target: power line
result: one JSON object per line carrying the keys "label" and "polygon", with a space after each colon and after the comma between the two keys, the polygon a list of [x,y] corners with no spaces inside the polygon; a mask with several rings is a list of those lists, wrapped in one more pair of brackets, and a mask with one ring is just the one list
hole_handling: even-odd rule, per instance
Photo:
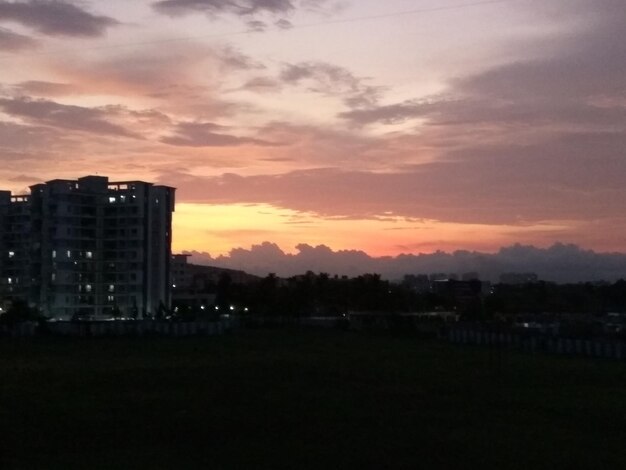
{"label": "power line", "polygon": [[[442,6],[438,7],[422,8],[366,16],[347,18],[343,18],[318,22],[297,24],[286,29],[280,30],[281,34],[293,30],[304,29],[317,27],[385,19],[396,17],[455,10],[496,4],[509,3],[522,0],[483,0],[469,3]],[[81,48],[82,51],[115,49],[120,48],[191,41],[203,39],[238,36],[261,33],[250,30],[237,31],[191,36],[145,41],[131,42],[115,44],[86,47]],[[54,55],[63,53],[67,53],[67,49],[61,50],[57,50],[27,54],[33,56],[37,56]],[[16,55],[0,55],[0,60],[14,58]]]}
{"label": "power line", "polygon": [[508,3],[521,0],[485,0],[469,3],[459,4],[428,8],[414,9],[390,13],[341,19],[331,20],[321,22],[296,25],[291,29],[297,29],[320,26],[327,25],[339,24],[390,18],[399,16],[412,15],[423,13],[429,13],[473,7],[504,3]]}

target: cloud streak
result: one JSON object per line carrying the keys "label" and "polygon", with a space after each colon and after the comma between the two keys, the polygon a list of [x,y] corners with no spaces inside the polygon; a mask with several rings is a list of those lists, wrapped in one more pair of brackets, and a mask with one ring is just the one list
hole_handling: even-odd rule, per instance
{"label": "cloud streak", "polygon": [[139,136],[131,132],[122,126],[113,123],[108,120],[109,115],[116,114],[110,110],[62,104],[47,100],[34,100],[27,98],[16,98],[12,99],[0,98],[0,107],[6,114],[23,119],[31,123],[103,135],[132,138],[139,138]]}
{"label": "cloud streak", "polygon": [[104,35],[107,29],[120,23],[116,20],[106,16],[94,15],[72,3],[62,1],[33,0],[17,2],[0,1],[0,21],[9,21],[16,22],[50,36],[87,37],[96,37]]}
{"label": "cloud streak", "polygon": [[[522,146],[516,149],[494,147],[460,151],[459,158],[412,166],[401,171],[380,173],[332,168],[296,171],[284,174],[250,176],[246,177],[230,174],[205,179],[182,175],[167,175],[180,189],[181,198],[189,201],[212,203],[266,203],[281,207],[332,217],[353,217],[358,218],[379,217],[389,213],[399,216],[430,219],[448,222],[524,225],[547,220],[596,220],[613,217],[618,210],[626,211],[626,191],[622,183],[626,168],[622,153],[626,141],[624,135],[572,135],[536,146]],[[592,158],[587,150],[597,146],[598,150]],[[506,160],[502,161],[503,152],[507,152]],[[219,191],[210,190],[219,187]]]}
{"label": "cloud streak", "polygon": [[239,16],[255,15],[260,13],[279,14],[289,14],[295,10],[299,2],[295,0],[240,0],[236,1],[224,0],[164,0],[153,3],[153,8],[157,11],[166,15],[175,16],[193,13],[203,13],[211,15],[224,14],[231,14]]}
{"label": "cloud streak", "polygon": [[248,137],[241,137],[224,133],[227,128],[214,123],[192,122],[185,122],[177,124],[172,135],[162,138],[161,142],[171,145],[177,146],[198,147],[220,147],[245,145],[268,146],[273,146],[277,144],[262,140]]}
{"label": "cloud streak", "polygon": [[325,62],[302,62],[294,64],[285,64],[280,73],[279,78],[285,85],[305,85],[310,92],[323,94],[331,96],[342,96],[349,107],[375,106],[383,89],[365,84],[365,80],[354,75],[348,69]]}
{"label": "cloud streak", "polygon": [[16,52],[34,48],[38,46],[37,41],[27,36],[16,33],[4,28],[0,28],[0,51]]}

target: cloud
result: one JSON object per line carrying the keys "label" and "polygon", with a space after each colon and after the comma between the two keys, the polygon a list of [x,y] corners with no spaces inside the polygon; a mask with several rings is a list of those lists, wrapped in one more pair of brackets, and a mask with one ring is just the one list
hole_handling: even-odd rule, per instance
{"label": "cloud", "polygon": [[65,96],[75,94],[80,94],[80,89],[74,85],[66,83],[60,83],[44,81],[37,81],[33,80],[33,81],[20,82],[12,87],[17,91],[20,96],[28,95],[47,96]]}
{"label": "cloud", "polygon": [[38,42],[32,38],[16,33],[4,28],[0,28],[0,50],[4,51],[15,52],[34,48],[38,46]]}
{"label": "cloud", "polygon": [[289,21],[285,19],[278,19],[280,20],[275,21],[274,25],[279,29],[284,30],[289,30],[289,29],[293,28],[293,24]]}
{"label": "cloud", "polygon": [[407,100],[400,103],[396,103],[388,105],[374,106],[364,107],[360,109],[353,109],[340,113],[339,117],[349,120],[352,124],[365,125],[374,123],[391,124],[401,123],[407,120],[412,119],[429,116],[429,103],[418,100]]}
{"label": "cloud", "polygon": [[362,251],[350,250],[333,252],[330,248],[322,245],[315,247],[305,244],[299,244],[296,248],[298,252],[294,254],[285,253],[276,243],[264,242],[248,249],[242,248],[236,248],[230,251],[229,255],[212,258],[208,253],[192,252],[192,262],[223,267],[239,264],[239,269],[245,265],[245,271],[263,276],[271,272],[276,273],[281,276],[290,276],[304,273],[309,270],[356,275],[366,272],[372,272],[376,265],[375,261]]}
{"label": "cloud", "polygon": [[237,112],[245,105],[230,101],[220,91],[223,83],[232,77],[264,69],[263,64],[232,46],[209,46],[193,43],[168,44],[166,48],[156,43],[130,52],[116,51],[116,55],[92,57],[79,61],[52,59],[49,68],[59,81],[70,83],[83,94],[107,95],[158,100],[158,105],[165,112],[190,116],[202,120],[210,120]]}
{"label": "cloud", "polygon": [[[626,3],[616,0],[593,3],[575,0],[570,2],[556,1],[532,10],[533,14],[558,16],[564,23],[575,19],[577,26],[569,28],[568,34],[553,37],[548,47],[538,40],[520,41],[509,46],[509,61],[482,71],[449,80],[447,91],[441,95],[381,104],[377,103],[341,113],[340,117],[356,125],[383,124],[395,124],[418,119],[432,125],[448,126],[493,124],[491,130],[494,134],[509,125],[525,126],[534,125],[546,125],[573,128],[577,126],[613,127],[625,125],[626,81],[626,64],[618,58],[626,56]],[[545,52],[531,59],[514,59],[525,56],[524,51],[530,48]]]}
{"label": "cloud", "polygon": [[[0,158],[5,164],[7,160],[12,160],[12,154],[15,152],[30,152],[42,154],[46,151],[63,142],[63,138],[56,130],[45,127],[25,125],[12,122],[0,121]],[[43,158],[47,157],[46,153]]]}
{"label": "cloud", "polygon": [[283,16],[291,16],[299,11],[310,12],[327,17],[345,9],[346,2],[342,1],[320,0],[239,0],[235,1],[227,0],[161,0],[152,3],[153,9],[159,13],[172,17],[182,16],[192,14],[204,14],[211,19],[216,19],[225,15],[231,15],[243,19],[250,32],[265,32],[272,26],[269,22],[258,20],[260,16],[274,21],[271,22],[276,30],[287,30],[295,26]]}
{"label": "cloud", "polygon": [[207,179],[181,175],[168,177],[180,178],[180,196],[189,201],[212,203],[266,203],[285,208],[331,217],[371,218],[384,216],[389,213],[398,216],[461,223],[524,225],[553,220],[584,221],[610,220],[618,214],[626,214],[626,189],[623,184],[626,173],[626,161],[623,157],[626,133],[566,133],[536,144],[494,145],[449,151],[447,158],[386,172],[327,168],[295,171],[283,174],[244,176],[229,174]]}
{"label": "cloud", "polygon": [[204,13],[209,15],[230,14],[241,16],[252,15],[260,13],[279,14],[289,13],[295,10],[297,1],[287,0],[241,0],[235,1],[213,0],[163,0],[153,3],[153,8],[159,12],[171,16],[177,16],[192,13]]}
{"label": "cloud", "polygon": [[263,140],[247,137],[241,137],[223,133],[226,128],[222,126],[212,123],[198,122],[184,122],[176,125],[173,135],[161,139],[161,142],[168,144],[177,146],[200,147],[220,147],[246,145],[269,146],[278,145]]}
{"label": "cloud", "polygon": [[246,24],[250,32],[265,32],[268,26],[265,22],[258,20],[251,20],[246,23]]}
{"label": "cloud", "polygon": [[[371,105],[342,112],[338,115],[355,128],[368,127],[381,131],[388,125],[402,123],[411,127],[421,148],[431,148],[432,161],[424,165],[408,166],[390,175],[347,175],[344,185],[365,188],[366,182],[380,189],[380,198],[390,210],[416,217],[463,222],[522,224],[548,220],[562,220],[582,237],[600,238],[601,226],[607,241],[615,227],[624,227],[626,206],[622,199],[626,194],[618,182],[626,180],[626,161],[623,150],[626,139],[626,64],[617,58],[626,57],[626,3],[617,1],[591,3],[574,0],[570,2],[555,1],[541,6],[535,15],[553,15],[568,24],[567,34],[554,34],[547,48],[535,40],[509,43],[509,60],[498,65],[449,80],[447,90],[437,95]],[[542,52],[531,59],[519,59],[529,47]],[[355,212],[365,213],[376,206],[368,202]],[[401,192],[415,196],[412,202],[402,203]]]}
{"label": "cloud", "polygon": [[21,174],[14,177],[9,178],[10,181],[15,182],[21,183],[34,184],[39,182],[42,181],[41,178],[35,177],[37,176],[32,176]]}
{"label": "cloud", "polygon": [[[280,154],[274,152],[271,158],[290,158],[302,165],[309,167],[332,166],[345,166],[349,168],[355,165],[362,169],[388,167],[388,159],[395,157],[402,160],[402,149],[390,149],[389,143],[385,140],[347,131],[341,127],[333,128],[326,126],[307,125],[303,124],[299,125],[287,122],[271,122],[259,129],[259,135],[269,140],[288,144]],[[415,148],[411,147],[410,151],[414,152]]]}
{"label": "cloud", "polygon": [[16,2],[0,1],[0,21],[13,21],[34,29],[41,33],[52,36],[89,37],[103,36],[107,28],[120,24],[115,19],[104,16],[94,15],[72,3],[61,1],[35,0]]}
{"label": "cloud", "polygon": [[351,107],[374,106],[377,102],[382,89],[378,87],[370,86],[364,83],[366,79],[357,77],[345,68],[324,62],[302,62],[294,64],[285,64],[278,78],[287,85],[305,85],[309,91],[332,96],[343,96],[346,104]]}
{"label": "cloud", "polygon": [[232,46],[214,46],[210,51],[215,59],[222,67],[226,67],[231,70],[253,70],[266,68],[263,64],[259,62]]}
{"label": "cloud", "polygon": [[241,248],[232,249],[228,256],[211,257],[208,253],[192,252],[191,262],[236,269],[244,266],[246,271],[261,276],[274,272],[281,276],[291,276],[301,274],[309,270],[341,275],[355,276],[367,273],[378,273],[389,279],[399,280],[406,274],[427,274],[438,272],[461,274],[467,272],[477,272],[483,280],[497,281],[502,272],[536,272],[542,280],[559,282],[614,281],[626,277],[626,253],[600,253],[582,249],[576,245],[557,243],[547,248],[540,248],[518,244],[502,248],[496,253],[484,253],[473,251],[437,252],[430,254],[404,254],[394,257],[372,257],[361,251],[351,250],[334,250],[324,245],[312,246],[304,243],[297,246],[295,254],[286,253],[275,243],[265,242],[247,249]]}
{"label": "cloud", "polygon": [[72,105],[66,105],[47,100],[34,100],[27,98],[16,98],[12,99],[0,98],[0,108],[7,114],[37,124],[104,135],[135,138],[140,138],[135,134],[130,132],[124,127],[111,122],[107,119],[116,113],[115,108],[89,108]]}
{"label": "cloud", "polygon": [[255,77],[250,79],[241,87],[238,89],[252,91],[260,93],[273,92],[280,91],[282,87],[281,83],[277,80],[273,78],[259,76],[261,77]]}

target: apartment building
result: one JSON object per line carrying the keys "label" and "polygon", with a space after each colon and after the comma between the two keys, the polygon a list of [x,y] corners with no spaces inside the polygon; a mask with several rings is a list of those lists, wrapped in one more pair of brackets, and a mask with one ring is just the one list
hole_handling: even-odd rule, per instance
{"label": "apartment building", "polygon": [[171,300],[170,263],[172,230],[171,225],[175,202],[175,188],[139,181],[110,182],[106,176],[88,176],[75,180],[54,180],[31,186],[29,195],[13,195],[7,191],[0,191],[0,303],[22,298],[37,307],[47,316],[62,319],[120,316],[140,318],[157,314],[159,310],[169,307]]}

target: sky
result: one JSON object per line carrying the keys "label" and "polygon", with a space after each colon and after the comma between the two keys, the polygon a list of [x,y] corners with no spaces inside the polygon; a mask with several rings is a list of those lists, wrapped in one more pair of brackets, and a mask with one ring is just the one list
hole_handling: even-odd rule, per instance
{"label": "sky", "polygon": [[0,187],[20,193],[40,181],[100,174],[115,180],[139,179],[177,187],[173,251],[196,251],[220,258],[268,242],[285,253],[300,254],[302,246],[323,246],[331,250],[359,250],[374,257],[473,249],[489,253],[519,242],[545,249],[560,241],[600,252],[626,252],[626,2],[619,0],[217,0],[0,1]]}

